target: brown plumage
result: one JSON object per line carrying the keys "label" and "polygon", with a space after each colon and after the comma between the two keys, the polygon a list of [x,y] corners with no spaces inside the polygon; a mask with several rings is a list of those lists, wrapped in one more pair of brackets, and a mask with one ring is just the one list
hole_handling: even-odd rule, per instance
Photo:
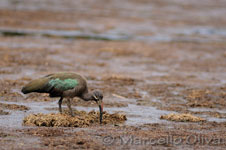
{"label": "brown plumage", "polygon": [[64,73],[60,73],[50,74],[48,75],[35,80],[33,80],[22,88],[22,92],[25,94],[33,92],[44,93],[49,93],[50,98],[51,97],[60,97],[59,102],[58,100],[60,114],[61,112],[62,114],[62,110],[61,106],[63,98],[67,98],[67,104],[71,115],[74,116],[74,114],[71,108],[71,102],[70,102],[73,97],[79,97],[84,100],[87,101],[93,100],[94,101],[99,105],[100,113],[100,124],[102,121],[103,104],[102,102],[103,96],[102,92],[96,90],[92,92],[88,92],[88,89],[86,80],[81,75],[74,73],[62,72]]}

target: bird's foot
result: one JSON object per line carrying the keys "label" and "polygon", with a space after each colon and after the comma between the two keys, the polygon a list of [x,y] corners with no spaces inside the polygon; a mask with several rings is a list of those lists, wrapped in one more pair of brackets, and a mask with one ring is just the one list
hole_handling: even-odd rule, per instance
{"label": "bird's foot", "polygon": [[62,109],[59,109],[59,113],[62,114]]}
{"label": "bird's foot", "polygon": [[73,112],[69,115],[71,115],[71,117],[75,117],[75,114]]}

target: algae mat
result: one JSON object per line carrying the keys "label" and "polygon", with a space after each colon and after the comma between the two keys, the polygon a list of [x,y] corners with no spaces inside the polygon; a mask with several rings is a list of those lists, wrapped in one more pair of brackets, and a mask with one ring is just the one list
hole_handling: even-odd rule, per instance
{"label": "algae mat", "polygon": [[170,121],[183,122],[199,122],[206,121],[206,120],[200,117],[194,116],[190,114],[175,114],[171,113],[173,114],[163,115],[159,118],[161,119],[170,120]]}
{"label": "algae mat", "polygon": [[[53,114],[55,113],[48,114],[44,114],[40,113],[36,114],[31,114],[24,118],[23,123],[24,125],[29,126],[37,126],[56,127],[85,127],[90,126],[95,124],[99,124],[99,112],[93,111],[91,111],[88,113],[84,111],[77,111],[75,112],[76,116],[72,117],[70,115],[66,114],[59,114],[61,113]],[[110,114],[106,112],[103,112],[103,123],[101,124],[112,124],[123,123],[126,119],[127,121],[126,115],[122,114],[114,113],[115,114]]]}

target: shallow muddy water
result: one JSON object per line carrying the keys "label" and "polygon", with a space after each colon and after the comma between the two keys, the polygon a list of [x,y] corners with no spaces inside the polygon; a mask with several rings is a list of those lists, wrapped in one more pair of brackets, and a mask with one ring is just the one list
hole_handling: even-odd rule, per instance
{"label": "shallow muddy water", "polygon": [[[1,115],[0,118],[0,124],[2,127],[17,128],[25,127],[22,125],[23,119],[23,118],[27,116],[29,114],[34,114],[41,113],[45,114],[52,113],[58,113],[57,102],[8,102],[4,104],[13,104],[22,105],[27,107],[31,109],[24,111],[14,111],[6,110],[11,113],[8,115]],[[114,113],[119,112],[127,115],[127,120],[125,124],[130,125],[140,125],[150,123],[156,123],[167,122],[163,120],[159,120],[160,116],[171,112],[167,111],[159,110],[153,107],[140,106],[132,104],[129,104],[128,107],[123,107],[119,108],[115,107],[107,108],[103,109],[109,113]],[[77,106],[72,108],[77,110],[89,112],[93,110],[98,111],[98,108]],[[66,105],[64,108],[67,109]]]}

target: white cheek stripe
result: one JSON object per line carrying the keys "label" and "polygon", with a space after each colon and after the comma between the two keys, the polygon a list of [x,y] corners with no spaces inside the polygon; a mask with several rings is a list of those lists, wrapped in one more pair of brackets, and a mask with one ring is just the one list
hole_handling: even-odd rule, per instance
{"label": "white cheek stripe", "polygon": [[94,95],[93,95],[96,100],[97,100],[97,97]]}

